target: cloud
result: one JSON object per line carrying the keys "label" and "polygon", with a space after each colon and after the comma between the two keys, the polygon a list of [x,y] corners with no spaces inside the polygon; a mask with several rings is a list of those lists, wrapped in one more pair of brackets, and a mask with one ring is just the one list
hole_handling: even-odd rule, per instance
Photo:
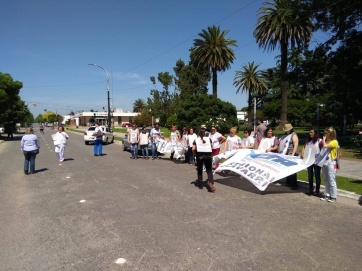
{"label": "cloud", "polygon": [[112,73],[113,79],[117,80],[128,81],[128,83],[138,85],[146,85],[150,84],[149,80],[145,80],[142,76],[136,73],[130,73],[114,72],[116,73]]}

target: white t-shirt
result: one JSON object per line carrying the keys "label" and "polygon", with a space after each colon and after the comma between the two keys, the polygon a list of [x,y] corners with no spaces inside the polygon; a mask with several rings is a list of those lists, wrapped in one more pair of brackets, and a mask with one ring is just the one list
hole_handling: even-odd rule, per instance
{"label": "white t-shirt", "polygon": [[129,142],[132,143],[137,143],[138,141],[138,137],[137,137],[139,132],[138,129],[133,130],[132,128],[130,131],[129,129]]}
{"label": "white t-shirt", "polygon": [[161,129],[157,130],[154,128],[153,128],[150,133],[150,135],[153,139],[155,143],[157,143],[161,136],[161,131],[159,130]]}
{"label": "white t-shirt", "polygon": [[148,145],[149,141],[149,136],[148,132],[144,133],[141,132],[140,135],[140,143],[138,144],[143,145]]}
{"label": "white t-shirt", "polygon": [[191,136],[191,134],[188,135],[188,146],[191,147],[193,146],[193,142],[196,140],[197,136],[194,132]]}
{"label": "white t-shirt", "polygon": [[215,134],[211,134],[210,132],[209,137],[211,138],[212,142],[212,149],[216,149],[220,148],[220,138],[222,135],[218,132],[213,133]]}
{"label": "white t-shirt", "polygon": [[255,143],[255,141],[254,137],[250,136],[249,135],[246,139],[245,136],[242,140],[242,146],[244,147],[248,147]]}
{"label": "white t-shirt", "polygon": [[239,145],[242,144],[242,141],[240,137],[236,135],[232,137],[230,136],[227,137],[227,149],[228,151],[232,150],[236,150],[239,149]]}

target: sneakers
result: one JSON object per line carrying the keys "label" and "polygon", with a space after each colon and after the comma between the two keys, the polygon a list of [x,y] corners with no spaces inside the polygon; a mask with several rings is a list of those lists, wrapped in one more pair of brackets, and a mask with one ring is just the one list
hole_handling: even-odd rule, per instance
{"label": "sneakers", "polygon": [[327,196],[323,198],[319,198],[321,199],[319,200],[326,201],[330,200],[330,198],[331,197]]}
{"label": "sneakers", "polygon": [[331,198],[327,200],[328,202],[332,203],[336,201],[336,199],[335,198]]}
{"label": "sneakers", "polygon": [[213,183],[212,185],[212,183],[208,181],[207,183],[210,189],[210,192],[215,192],[216,188],[215,187]]}

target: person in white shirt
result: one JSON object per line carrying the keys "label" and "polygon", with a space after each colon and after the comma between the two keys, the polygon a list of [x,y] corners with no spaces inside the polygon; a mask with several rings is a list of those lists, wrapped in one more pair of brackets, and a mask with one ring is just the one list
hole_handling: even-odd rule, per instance
{"label": "person in white shirt", "polygon": [[254,149],[254,144],[255,140],[253,136],[251,136],[251,130],[244,130],[244,136],[242,140],[242,148],[247,149]]}
{"label": "person in white shirt", "polygon": [[152,148],[152,160],[157,159],[159,159],[157,149],[157,145],[161,137],[161,133],[158,122],[156,123],[154,128],[152,129],[150,133]]}
{"label": "person in white shirt", "polygon": [[[211,138],[212,142],[212,150],[213,156],[218,155],[220,152],[220,144],[224,143],[226,140],[226,139],[222,134],[218,132],[216,126],[212,125],[214,126],[211,126],[211,133],[209,133],[209,137]],[[219,164],[219,162],[218,161],[215,165],[215,169],[218,168]]]}
{"label": "person in white shirt", "polygon": [[174,153],[178,143],[179,143],[181,139],[181,135],[179,131],[178,132],[177,127],[176,125],[172,125],[170,136],[169,142],[171,142],[171,147],[172,147],[171,151],[170,160],[173,160]]}
{"label": "person in white shirt", "polygon": [[193,128],[190,128],[189,131],[188,137],[187,137],[188,155],[189,161],[187,162],[191,165],[194,165],[195,163],[195,158],[193,154],[192,149],[193,144],[197,137],[197,136],[194,132]]}
{"label": "person in white shirt", "polygon": [[58,131],[53,137],[55,147],[55,151],[57,158],[59,162],[63,162],[64,160],[64,153],[66,144],[69,137],[64,131],[64,127],[60,126],[58,127]]}
{"label": "person in white shirt", "polygon": [[132,127],[128,132],[128,142],[130,143],[131,149],[131,155],[133,155],[129,158],[137,160],[138,158],[138,153],[139,135],[139,131],[136,127],[136,123],[135,125],[133,122]]}
{"label": "person in white shirt", "polygon": [[94,133],[92,135],[96,137],[95,141],[94,139],[94,156],[103,156],[102,147],[103,142],[102,138],[103,136],[103,132],[101,127],[99,127],[99,123],[95,123],[95,128],[96,126]]}
{"label": "person in white shirt", "polygon": [[242,148],[242,142],[241,138],[237,135],[236,134],[237,130],[236,127],[232,127],[230,130],[230,135],[227,137],[226,142],[226,150],[229,151],[233,150],[237,150],[241,148]]}
{"label": "person in white shirt", "polygon": [[149,133],[147,132],[146,127],[143,127],[141,132],[139,136],[140,136],[140,145],[142,152],[143,159],[149,159],[148,152],[149,137]]}

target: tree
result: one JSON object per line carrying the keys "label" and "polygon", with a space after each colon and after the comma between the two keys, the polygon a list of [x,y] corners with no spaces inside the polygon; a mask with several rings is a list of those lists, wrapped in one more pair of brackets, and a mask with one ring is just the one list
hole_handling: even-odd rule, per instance
{"label": "tree", "polygon": [[266,92],[268,87],[266,79],[266,72],[262,70],[258,70],[259,65],[257,65],[253,62],[246,65],[247,66],[243,66],[241,71],[236,71],[233,84],[237,89],[236,93],[248,93],[248,110],[249,114],[248,121],[248,126],[251,126],[252,106],[252,95],[264,95]]}
{"label": "tree", "polygon": [[288,93],[287,68],[288,63],[287,59],[289,45],[293,48],[296,46],[300,47],[307,46],[312,35],[313,25],[311,18],[304,5],[301,4],[301,0],[274,0],[274,2],[265,2],[263,7],[259,8],[257,26],[254,31],[254,35],[259,46],[269,50],[274,50],[278,44],[280,45],[281,55],[280,73],[281,103],[281,110],[280,127],[284,125],[287,121]]}
{"label": "tree", "polygon": [[198,34],[202,38],[198,39],[194,39],[193,48],[191,48],[191,52],[190,57],[192,62],[194,62],[197,67],[207,70],[211,70],[212,76],[213,96],[217,99],[217,72],[221,71],[225,71],[231,67],[230,65],[235,58],[234,51],[229,47],[236,46],[236,40],[232,40],[225,37],[229,31],[221,31],[219,27],[212,26]]}
{"label": "tree", "polygon": [[146,104],[144,100],[142,99],[137,99],[133,104],[133,112],[141,112],[146,106]]}

